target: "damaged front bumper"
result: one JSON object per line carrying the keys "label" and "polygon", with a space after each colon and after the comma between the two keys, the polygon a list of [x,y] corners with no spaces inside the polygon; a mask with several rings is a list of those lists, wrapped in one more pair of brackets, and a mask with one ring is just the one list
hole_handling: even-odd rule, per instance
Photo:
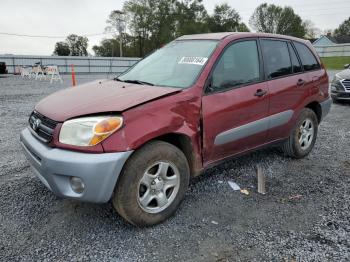
{"label": "damaged front bumper", "polygon": [[[49,189],[58,196],[63,197],[78,199],[82,201],[101,203],[107,202],[111,197],[119,175],[127,159],[131,155],[132,151],[109,153],[94,154],[77,152],[56,148],[52,148],[37,140],[31,133],[28,128],[21,132],[20,141],[26,156],[39,178],[45,185]],[[82,191],[77,192],[72,184],[72,177],[82,182]]]}

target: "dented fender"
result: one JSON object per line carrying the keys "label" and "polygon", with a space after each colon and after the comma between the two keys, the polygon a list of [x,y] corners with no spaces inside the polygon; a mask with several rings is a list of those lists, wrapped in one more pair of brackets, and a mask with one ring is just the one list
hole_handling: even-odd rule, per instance
{"label": "dented fender", "polygon": [[194,165],[196,169],[202,169],[200,121],[201,105],[201,95],[196,88],[191,88],[178,93],[149,102],[128,110],[122,113],[124,120],[124,127],[101,143],[105,152],[116,152],[133,150],[137,149],[149,141],[153,140],[166,135],[172,134],[183,135],[190,139],[195,161]]}

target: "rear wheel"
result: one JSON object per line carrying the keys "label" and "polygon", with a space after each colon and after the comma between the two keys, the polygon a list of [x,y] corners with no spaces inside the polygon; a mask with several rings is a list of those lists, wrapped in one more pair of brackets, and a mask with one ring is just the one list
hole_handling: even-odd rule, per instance
{"label": "rear wheel", "polygon": [[135,152],[126,164],[116,186],[113,198],[113,204],[118,213],[129,222],[135,225],[142,226],[146,226],[159,223],[171,216],[176,210],[183,199],[188,186],[190,174],[188,163],[184,154],[176,147],[168,143],[160,141],[154,141],[147,144]]}
{"label": "rear wheel", "polygon": [[287,155],[294,158],[300,158],[304,157],[309,154],[313,147],[315,143],[317,135],[318,127],[318,120],[316,114],[312,110],[308,108],[304,108],[301,113],[297,122],[296,126],[293,130],[289,138],[284,142],[283,146],[283,150],[285,153]]}

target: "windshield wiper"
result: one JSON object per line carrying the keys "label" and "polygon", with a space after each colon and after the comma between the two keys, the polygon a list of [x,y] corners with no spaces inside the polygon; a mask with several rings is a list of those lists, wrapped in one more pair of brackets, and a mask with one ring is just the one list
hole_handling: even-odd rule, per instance
{"label": "windshield wiper", "polygon": [[123,82],[129,83],[133,83],[137,84],[146,85],[154,86],[154,84],[144,81],[138,80],[123,80]]}
{"label": "windshield wiper", "polygon": [[144,81],[138,80],[122,80],[117,77],[118,78],[114,78],[114,80],[128,83],[133,83],[137,84],[146,85],[154,86],[154,84]]}

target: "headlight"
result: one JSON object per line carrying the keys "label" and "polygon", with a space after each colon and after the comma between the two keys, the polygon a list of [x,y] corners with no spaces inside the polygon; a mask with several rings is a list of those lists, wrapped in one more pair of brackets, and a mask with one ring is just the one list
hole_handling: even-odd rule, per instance
{"label": "headlight", "polygon": [[331,83],[331,90],[333,91],[340,90],[344,90],[344,89],[341,83],[341,79],[342,80],[344,79],[338,75],[339,74],[336,74],[333,79]]}
{"label": "headlight", "polygon": [[85,117],[69,120],[63,123],[60,131],[59,138],[59,142],[65,144],[80,146],[93,146],[99,143],[108,137],[117,130],[121,128],[123,121],[122,117],[114,116],[99,116],[97,117]]}

